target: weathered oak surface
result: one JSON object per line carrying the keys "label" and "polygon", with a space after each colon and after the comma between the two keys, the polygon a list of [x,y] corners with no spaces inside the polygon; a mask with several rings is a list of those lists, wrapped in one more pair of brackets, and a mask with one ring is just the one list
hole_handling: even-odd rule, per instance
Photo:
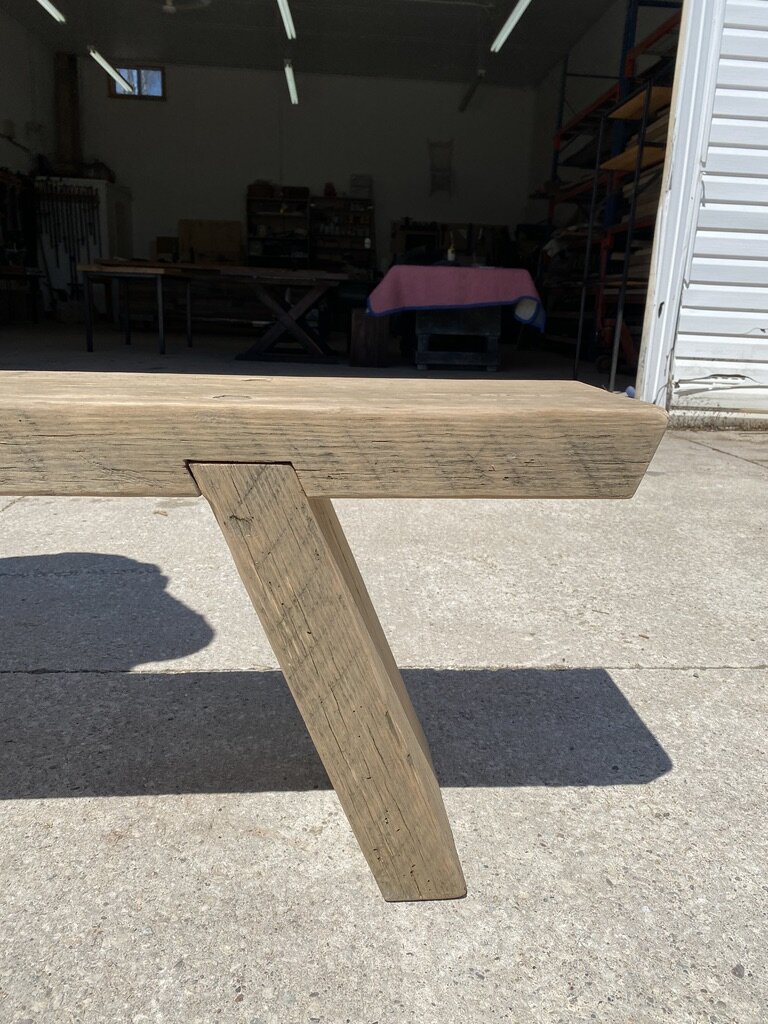
{"label": "weathered oak surface", "polygon": [[615,498],[632,496],[664,431],[667,416],[657,408],[571,381],[448,380],[138,374],[0,371],[0,493],[82,495],[185,495],[199,493],[186,465],[190,462],[291,463],[309,497],[402,497]]}
{"label": "weathered oak surface", "polygon": [[333,509],[330,497],[628,497],[634,492],[663,433],[667,417],[660,410],[572,382],[492,381],[26,372],[0,372],[0,493],[80,495],[206,495],[322,760],[384,896],[396,900],[448,898],[464,895],[465,884],[425,738],[381,627]]}
{"label": "weathered oak surface", "polygon": [[364,854],[386,900],[454,899],[466,893],[465,883],[427,746],[403,683],[328,499],[308,500],[293,468],[283,465],[194,464],[189,468],[211,506],[298,706]]}

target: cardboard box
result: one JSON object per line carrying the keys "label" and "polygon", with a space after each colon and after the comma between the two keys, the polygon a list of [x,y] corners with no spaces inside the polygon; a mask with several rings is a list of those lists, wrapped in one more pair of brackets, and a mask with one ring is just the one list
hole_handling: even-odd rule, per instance
{"label": "cardboard box", "polygon": [[179,247],[179,259],[183,262],[241,264],[242,260],[242,239],[243,227],[240,221],[210,220],[179,220],[178,225]]}
{"label": "cardboard box", "polygon": [[157,261],[177,262],[179,258],[179,240],[177,236],[157,236],[154,242],[152,254],[152,258]]}

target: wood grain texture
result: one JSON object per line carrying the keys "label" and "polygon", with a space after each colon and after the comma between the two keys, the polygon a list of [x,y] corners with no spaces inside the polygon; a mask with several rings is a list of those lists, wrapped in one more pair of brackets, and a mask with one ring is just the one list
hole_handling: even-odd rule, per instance
{"label": "wood grain texture", "polygon": [[633,495],[664,432],[667,416],[662,410],[572,381],[454,380],[294,376],[225,376],[7,371],[0,374],[0,494],[178,496],[198,493],[187,467],[188,462],[289,463],[294,467],[310,497],[621,498]]}
{"label": "wood grain texture", "polygon": [[282,465],[193,464],[190,469],[213,510],[242,578],[323,763],[385,900],[418,900],[462,897],[467,891],[427,746],[399,673],[329,500],[309,501],[293,468]]}
{"label": "wood grain texture", "polygon": [[373,643],[388,675],[393,690],[400,701],[414,734],[431,766],[432,760],[427,741],[412,705],[390,647],[372,603],[366,587],[330,500],[330,499],[309,499],[310,508],[326,540],[346,586],[352,595]]}

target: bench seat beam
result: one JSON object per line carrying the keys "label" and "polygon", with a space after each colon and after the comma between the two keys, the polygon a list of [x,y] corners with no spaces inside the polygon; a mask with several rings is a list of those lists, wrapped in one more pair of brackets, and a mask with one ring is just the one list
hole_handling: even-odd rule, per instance
{"label": "bench seat beam", "polygon": [[186,465],[193,462],[291,463],[309,497],[582,498],[624,498],[633,495],[664,432],[667,417],[662,410],[572,381],[436,380],[335,377],[260,377],[7,371],[0,375],[0,494],[35,494],[121,496],[182,496],[199,493]]}

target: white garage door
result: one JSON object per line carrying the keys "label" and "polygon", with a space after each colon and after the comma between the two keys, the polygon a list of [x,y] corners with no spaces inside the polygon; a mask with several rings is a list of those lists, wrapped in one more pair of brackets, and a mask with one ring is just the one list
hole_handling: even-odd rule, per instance
{"label": "white garage door", "polygon": [[649,296],[640,379],[641,396],[668,407],[768,412],[768,0],[688,0],[687,22],[679,55],[675,121],[670,140],[666,185],[657,232],[654,275]]}

